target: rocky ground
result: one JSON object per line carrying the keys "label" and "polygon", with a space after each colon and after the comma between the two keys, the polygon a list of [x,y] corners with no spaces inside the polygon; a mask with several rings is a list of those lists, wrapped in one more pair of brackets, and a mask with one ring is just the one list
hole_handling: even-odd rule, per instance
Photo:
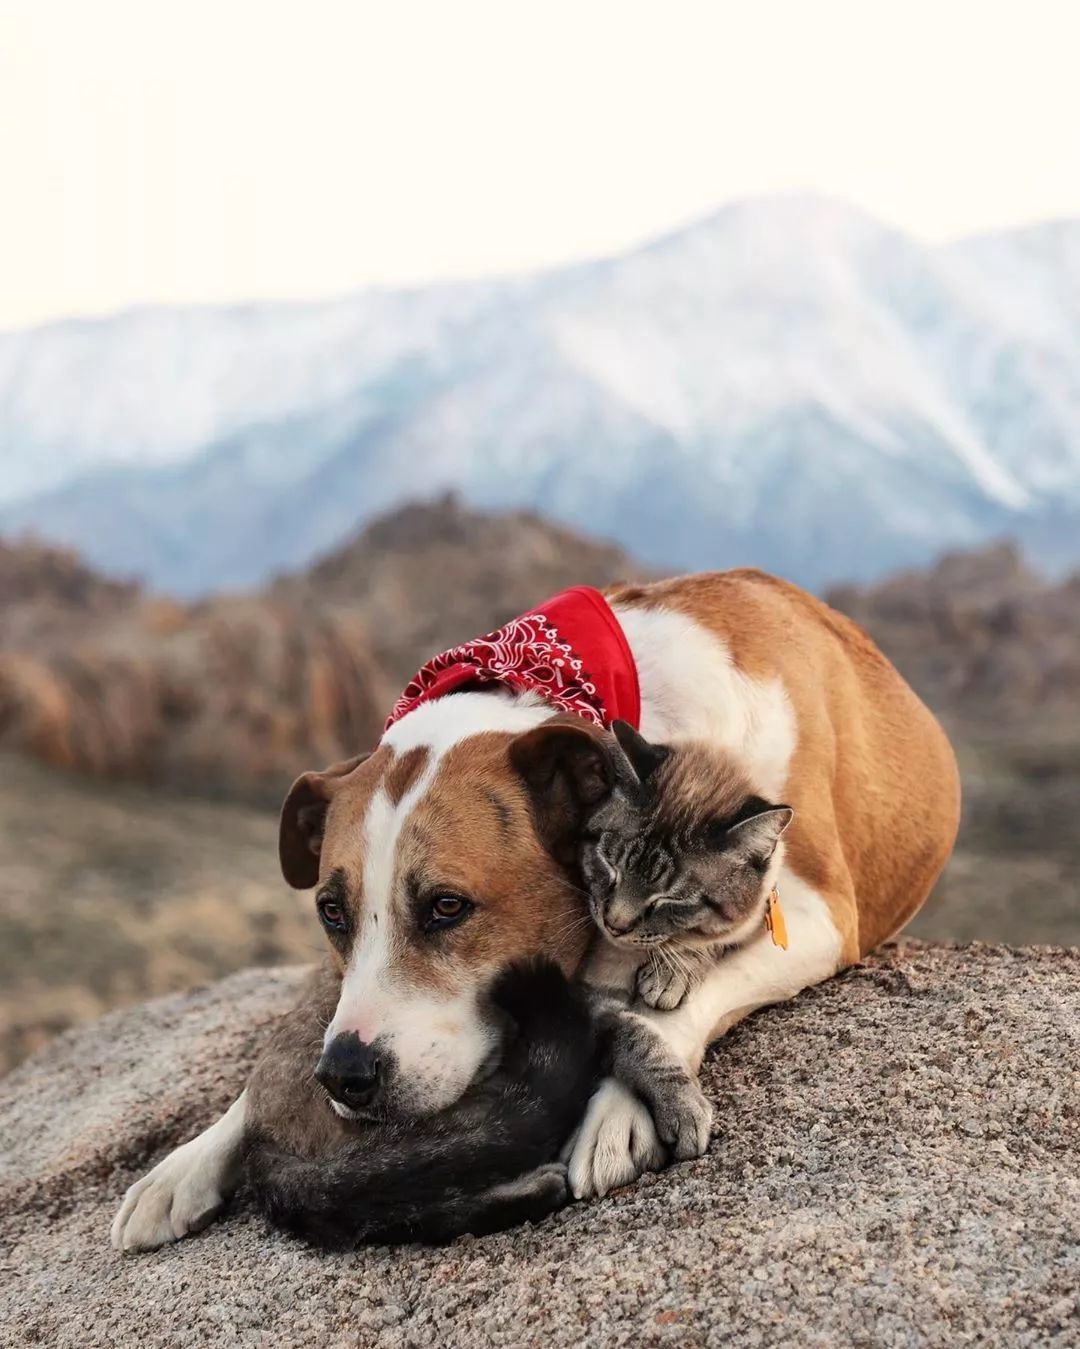
{"label": "rocky ground", "polygon": [[0,1344],[57,1346],[175,1345],[460,1346],[665,1345],[1062,1346],[1080,1343],[1079,1172],[1080,952],[905,944],[737,1028],[707,1059],[703,1077],[718,1113],[709,1155],[592,1204],[576,1205],[539,1226],[438,1250],[373,1248],[348,1257],[319,1255],[264,1229],[239,1200],[229,1217],[198,1237],[150,1256],[120,1257],[107,1246],[107,1226],[126,1185],[167,1149],[213,1119],[239,1089],[269,1020],[287,1004],[298,983],[297,971],[247,971],[206,989],[118,1013],[62,1036],[0,1083],[0,1209],[4,1216],[0,1279]]}

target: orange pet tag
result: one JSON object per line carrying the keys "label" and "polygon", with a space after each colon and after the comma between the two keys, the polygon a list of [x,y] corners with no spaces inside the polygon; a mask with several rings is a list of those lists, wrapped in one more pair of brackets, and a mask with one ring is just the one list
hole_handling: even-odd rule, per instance
{"label": "orange pet tag", "polygon": [[777,887],[773,887],[768,897],[765,914],[765,922],[774,944],[785,950],[788,948],[788,942],[786,924],[780,904]]}

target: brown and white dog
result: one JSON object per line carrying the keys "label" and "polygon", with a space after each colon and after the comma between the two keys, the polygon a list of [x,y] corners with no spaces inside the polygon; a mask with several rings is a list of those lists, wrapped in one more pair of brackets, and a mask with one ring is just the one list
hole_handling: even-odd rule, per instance
{"label": "brown and white dog", "polygon": [[[575,827],[593,788],[595,728],[573,723],[537,696],[507,690],[456,692],[418,707],[391,726],[371,756],[299,778],[281,816],[281,858],[286,879],[296,887],[316,886],[343,977],[340,997],[325,1043],[344,1033],[379,1051],[381,1108],[406,1115],[436,1110],[455,1100],[498,1049],[485,995],[496,972],[513,959],[545,953],[570,970],[580,963],[592,934],[573,872]],[[761,795],[792,804],[795,818],[784,839],[779,884],[789,934],[786,951],[762,936],[726,956],[676,1011],[643,1011],[685,1065],[696,1071],[706,1046],[746,1014],[826,979],[901,928],[925,900],[951,851],[958,823],[959,795],[955,758],[939,724],[865,634],[850,621],[796,587],[754,570],[685,577],[607,594],[637,665],[643,735],[662,743],[703,740],[739,755]],[[246,1106],[243,1094],[217,1123],[167,1157],[129,1190],[112,1227],[113,1244],[125,1250],[152,1248],[196,1230],[213,1216],[236,1181]],[[663,1156],[650,1116],[638,1097],[610,1078],[601,1085],[572,1144],[569,1179],[577,1196],[600,1194],[658,1164]],[[613,957],[606,947],[585,976],[611,982]]]}

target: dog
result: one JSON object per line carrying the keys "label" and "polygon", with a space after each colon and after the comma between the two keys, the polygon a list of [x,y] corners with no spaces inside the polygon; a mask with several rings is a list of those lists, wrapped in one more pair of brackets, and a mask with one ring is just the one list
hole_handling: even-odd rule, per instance
{"label": "dog", "polygon": [[[360,1118],[376,1102],[380,1114],[412,1119],[447,1107],[498,1060],[499,1038],[485,995],[499,968],[543,955],[571,974],[585,958],[591,935],[575,871],[581,821],[607,788],[600,728],[618,716],[661,744],[700,739],[738,754],[763,798],[789,802],[796,815],[782,842],[778,882],[787,928],[786,950],[763,935],[725,956],[677,1010],[640,1012],[688,1071],[696,1073],[706,1046],[743,1017],[830,977],[900,929],[923,904],[952,850],[959,819],[959,782],[953,750],[936,720],[862,629],[798,587],[755,570],[738,569],[597,592],[569,591],[490,636],[435,658],[407,688],[374,752],[298,778],[281,811],[280,858],[289,885],[312,889],[342,986],[323,1044],[338,1060],[334,1106],[343,1119]],[[113,1245],[127,1251],[154,1248],[205,1226],[239,1180],[246,1105],[243,1093],[220,1120],[168,1156],[127,1192],[112,1228]],[[666,1151],[639,1090],[609,1077],[595,1091],[569,1149],[569,1181],[575,1197],[600,1195],[663,1163]],[[582,973],[589,982],[615,987],[633,978],[611,947],[598,949]]]}

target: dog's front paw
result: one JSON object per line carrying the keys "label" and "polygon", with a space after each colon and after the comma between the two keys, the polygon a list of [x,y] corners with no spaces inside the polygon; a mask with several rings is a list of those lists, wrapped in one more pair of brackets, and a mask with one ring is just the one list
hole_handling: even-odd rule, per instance
{"label": "dog's front paw", "polygon": [[652,961],[638,969],[636,979],[636,992],[649,1007],[660,1010],[674,1010],[684,1001],[691,987],[691,979],[689,973]]}
{"label": "dog's front paw", "polygon": [[615,1079],[607,1077],[593,1095],[581,1125],[569,1146],[569,1182],[574,1198],[601,1196],[613,1189],[631,1182],[644,1172],[657,1169],[664,1164],[665,1154],[649,1111],[633,1093]]}
{"label": "dog's front paw", "polygon": [[205,1165],[206,1158],[199,1150],[200,1139],[194,1139],[173,1152],[128,1189],[111,1228],[111,1242],[115,1249],[130,1252],[151,1250],[200,1230],[211,1222],[223,1206],[225,1198],[218,1184],[219,1168]]}
{"label": "dog's front paw", "polygon": [[151,1250],[201,1230],[216,1217],[238,1180],[243,1144],[246,1092],[243,1092],[224,1115],[201,1134],[168,1154],[151,1172],[128,1189],[112,1225],[110,1236],[113,1247],[124,1252]]}

